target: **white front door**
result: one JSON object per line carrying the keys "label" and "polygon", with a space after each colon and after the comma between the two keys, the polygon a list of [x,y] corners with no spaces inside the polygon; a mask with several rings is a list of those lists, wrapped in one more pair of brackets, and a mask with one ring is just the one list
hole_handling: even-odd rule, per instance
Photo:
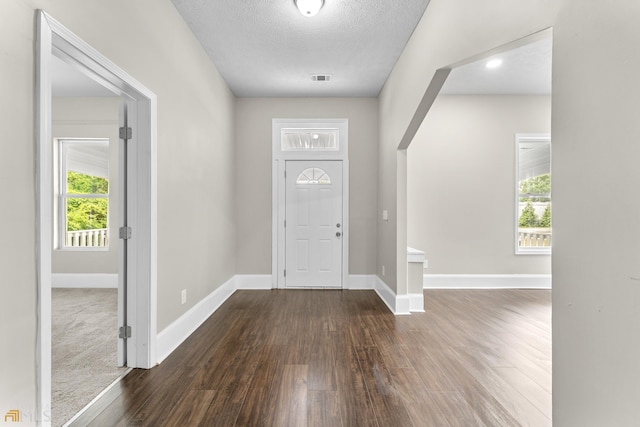
{"label": "white front door", "polygon": [[343,213],[342,161],[286,161],[285,266],[285,287],[342,287]]}

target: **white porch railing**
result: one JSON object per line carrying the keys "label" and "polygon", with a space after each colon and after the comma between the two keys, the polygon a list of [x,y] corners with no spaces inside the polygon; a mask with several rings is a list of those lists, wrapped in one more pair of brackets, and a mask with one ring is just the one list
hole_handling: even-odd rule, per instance
{"label": "white porch railing", "polygon": [[70,231],[66,232],[66,247],[108,247],[108,229],[94,229],[92,230],[84,230]]}
{"label": "white porch railing", "polygon": [[520,248],[543,247],[551,247],[551,231],[548,229],[525,229],[519,231],[518,236],[518,245]]}

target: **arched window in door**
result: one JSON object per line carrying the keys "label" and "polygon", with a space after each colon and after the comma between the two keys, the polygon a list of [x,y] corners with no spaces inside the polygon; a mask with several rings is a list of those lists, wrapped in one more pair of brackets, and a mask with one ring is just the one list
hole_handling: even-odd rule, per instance
{"label": "arched window in door", "polygon": [[329,176],[323,169],[319,168],[308,168],[301,172],[299,176],[297,177],[296,184],[301,185],[315,185],[313,184],[329,185],[331,184],[331,180]]}

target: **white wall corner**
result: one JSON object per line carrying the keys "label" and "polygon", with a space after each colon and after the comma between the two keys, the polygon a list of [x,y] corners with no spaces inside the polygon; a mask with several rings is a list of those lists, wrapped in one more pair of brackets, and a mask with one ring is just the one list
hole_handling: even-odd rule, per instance
{"label": "white wall corner", "polygon": [[348,275],[348,284],[345,284],[344,289],[355,290],[376,290],[376,275]]}
{"label": "white wall corner", "polygon": [[420,294],[409,294],[410,313],[411,312],[424,312],[424,296],[421,292]]}
{"label": "white wall corner", "polygon": [[396,295],[395,299],[396,301],[396,308],[394,312],[395,315],[411,315],[411,300],[410,295]]}
{"label": "white wall corner", "polygon": [[234,276],[195,305],[167,327],[157,334],[156,352],[157,356],[157,363],[161,363],[167,357],[203,323],[236,291],[236,277]]}
{"label": "white wall corner", "polygon": [[377,276],[375,291],[382,300],[395,315],[401,315],[410,314],[410,299],[408,295],[397,296],[395,292],[381,279]]}
{"label": "white wall corner", "polygon": [[235,289],[240,290],[269,290],[273,288],[272,279],[272,275],[235,275]]}
{"label": "white wall corner", "polygon": [[480,274],[476,275],[462,274],[458,275],[452,274],[424,274],[424,289],[551,289],[551,274],[504,274],[500,275]]}
{"label": "white wall corner", "polygon": [[111,288],[118,289],[118,274],[84,273],[54,273],[52,276],[52,288]]}

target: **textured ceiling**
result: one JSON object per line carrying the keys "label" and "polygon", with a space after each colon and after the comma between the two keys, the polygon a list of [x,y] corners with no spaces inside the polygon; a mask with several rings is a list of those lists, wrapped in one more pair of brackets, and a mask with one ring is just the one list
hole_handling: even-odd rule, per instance
{"label": "textured ceiling", "polygon": [[[301,15],[291,0],[171,0],[175,5],[235,94],[242,97],[277,96],[377,96],[426,8],[429,0],[404,0],[382,1],[360,0],[325,0],[325,5],[315,17],[309,18]],[[311,74],[332,74],[330,82],[313,82]]]}
{"label": "textured ceiling", "polygon": [[[255,0],[172,0],[203,45],[233,91],[238,96],[377,96],[381,88],[428,4],[428,0],[367,1],[363,0],[325,0],[325,5],[318,15],[312,18],[303,17],[296,9],[292,0],[272,0],[268,2]],[[454,69],[449,76],[441,93],[452,94],[551,94],[551,39],[546,39],[498,55],[503,61],[502,67],[488,71],[485,59]],[[68,64],[56,59],[53,64],[54,96],[114,96],[110,92]],[[330,82],[313,82],[311,74],[332,74]]]}

